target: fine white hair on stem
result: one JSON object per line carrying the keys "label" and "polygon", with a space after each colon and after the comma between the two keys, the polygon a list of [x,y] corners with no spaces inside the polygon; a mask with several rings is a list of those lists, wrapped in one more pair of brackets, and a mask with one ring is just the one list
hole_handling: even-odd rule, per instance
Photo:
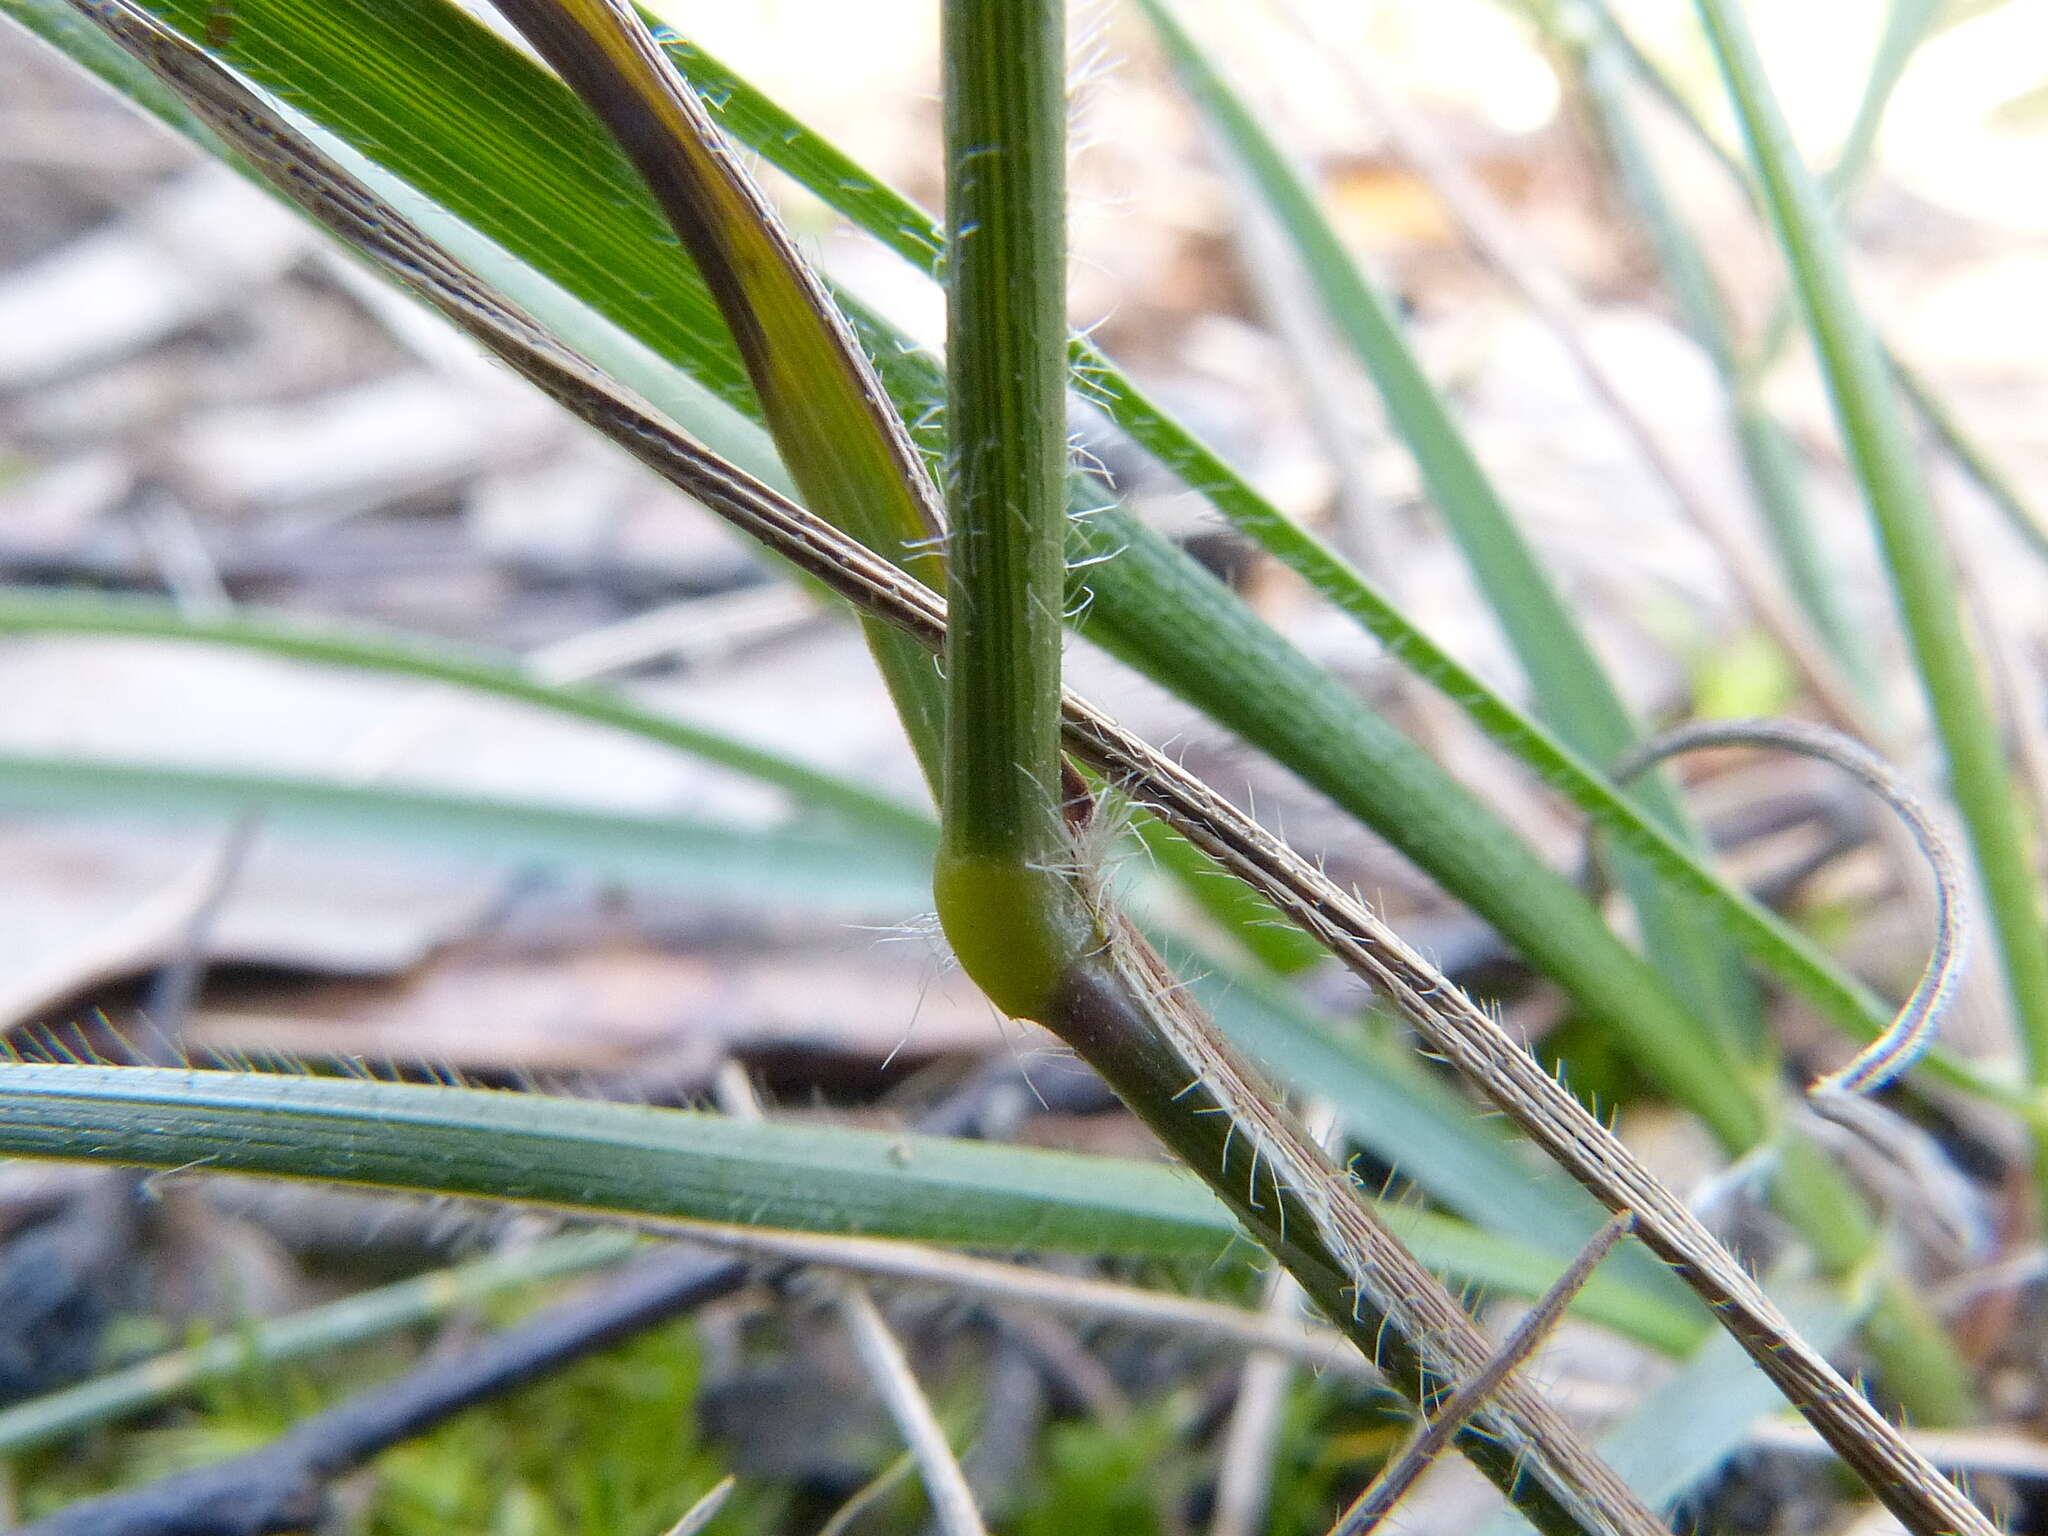
{"label": "fine white hair on stem", "polygon": [[1068,110],[1067,138],[1069,162],[1077,160],[1102,140],[1094,128],[1094,103],[1101,93],[1099,88],[1112,77],[1121,61],[1110,40],[1113,10],[1107,0],[1083,0],[1070,14],[1065,68]]}
{"label": "fine white hair on stem", "polygon": [[[1274,1464],[1289,1389],[1298,1361],[1274,1350],[1256,1350],[1243,1362],[1236,1400],[1219,1455],[1214,1510],[1208,1536],[1252,1536],[1266,1525]],[[1282,1268],[1271,1273],[1259,1318],[1276,1325],[1296,1324],[1310,1301],[1296,1280]],[[1337,1139],[1336,1114],[1327,1103],[1317,1102],[1304,1107],[1304,1127],[1325,1150],[1334,1150]]]}
{"label": "fine white hair on stem", "polygon": [[1634,1215],[1623,1211],[1601,1228],[1539,1301],[1519,1321],[1482,1371],[1459,1385],[1423,1428],[1374,1480],[1332,1528],[1330,1536],[1368,1536],[1379,1529],[1420,1475],[1451,1446],[1452,1440],[1485,1402],[1528,1358],[1560,1322],[1567,1307],[1615,1245],[1633,1229]]}
{"label": "fine white hair on stem", "polygon": [[1645,740],[1614,765],[1610,776],[1621,785],[1656,764],[1687,751],[1713,746],[1746,746],[1791,752],[1826,762],[1852,775],[1886,802],[1905,825],[1935,876],[1937,929],[1930,956],[1915,987],[1888,1027],[1844,1066],[1817,1079],[1807,1090],[1812,1099],[1871,1093],[1894,1080],[1926,1052],[1957,992],[1967,955],[1970,925],[1961,867],[1930,813],[1881,758],[1853,739],[1833,729],[1799,721],[1773,718],[1691,722]]}

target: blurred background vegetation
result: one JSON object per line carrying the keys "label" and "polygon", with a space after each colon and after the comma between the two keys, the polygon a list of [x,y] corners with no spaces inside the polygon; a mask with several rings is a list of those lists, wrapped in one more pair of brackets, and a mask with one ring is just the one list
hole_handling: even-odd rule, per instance
{"label": "blurred background vegetation", "polygon": [[[723,528],[402,299],[245,181],[123,104],[24,28],[0,21],[0,1025],[22,1058],[189,1060],[701,1106],[736,1063],[782,1122],[896,1129],[968,1094],[978,1135],[1149,1160],[1155,1144],[1105,1099],[1029,1086],[1064,1070],[1046,1035],[999,1020],[952,971],[925,917],[917,771],[854,629]],[[1313,189],[1329,230],[1377,291],[1636,721],[1795,713],[1848,724],[1936,800],[1949,782],[1890,578],[1771,232],[1746,191],[1740,130],[1690,4],[1266,0],[1174,12]],[[1749,15],[1801,153],[1823,171],[1865,315],[1911,378],[1913,436],[1997,716],[2037,894],[2048,787],[2048,200],[2048,3],[1786,0]],[[550,1260],[540,1223],[423,1201],[286,1198],[236,1179],[153,1179],[140,1216],[108,1217],[99,1176],[23,1160],[0,1165],[0,1395],[24,1403],[153,1352],[209,1338],[247,1345],[199,1392],[60,1436],[0,1409],[14,1517],[222,1458],[576,1289],[624,1250]],[[1540,703],[1503,604],[1446,524],[1441,496],[1225,119],[1196,109],[1143,9],[1090,2],[1075,11],[1072,322],[1281,510],[1345,555],[1444,649],[1518,704]],[[360,1532],[660,1532],[728,1469],[740,1479],[714,1530],[921,1529],[928,1515],[890,1425],[815,1286],[782,1273],[397,1448],[338,1488],[336,1520]],[[1405,1434],[1385,1393],[1177,1335],[905,1286],[888,1309],[999,1530],[1321,1531]],[[2036,1176],[2012,999],[1987,936],[1942,1039],[1958,1068],[1891,1095],[1906,1143],[1841,1152],[1878,1234],[1810,1274],[1779,1218],[1737,1192],[1719,1215],[1816,1337],[1920,1418],[1956,1420],[1947,1446],[2015,1530],[2043,1529],[2034,1431],[2048,1416]],[[1419,1244],[1499,1330],[1560,1263],[1551,1212],[1583,1217],[1335,967],[1196,905],[1134,853],[1124,864],[1146,916],[1195,945],[1228,1027],[1337,1120],[1365,1183],[1440,1221]],[[1679,1191],[1728,1190],[1726,1120],[1660,1082],[1616,1030],[1336,800],[1122,662],[1070,646],[1072,684],[1276,826],[1493,1007]],[[1702,1527],[1735,1531],[1877,1530],[1872,1512],[1644,1264],[1562,1332],[1540,1369],[1575,1414],[1622,1438],[1694,1433],[1696,1456],[1645,1474]],[[1930,934],[1927,891],[1872,804],[1821,764],[1729,752],[1684,764],[1684,797],[1725,871],[1887,998],[1910,989]],[[1584,817],[1199,496],[1078,406],[1073,428],[1117,495],[1466,785],[1554,869],[1579,873]],[[927,210],[941,195],[936,5],[763,0],[670,13],[667,23]],[[173,645],[51,617],[51,595],[151,597],[196,628],[255,612],[396,630],[554,688],[587,682],[715,744],[708,758],[434,676],[331,668],[272,648]],[[809,256],[918,344],[944,338],[941,290],[761,156],[753,159]],[[475,1294],[395,1309],[287,1362],[259,1326],[480,1260],[508,1266]],[[1795,994],[1727,994],[1771,1083],[1799,1084],[1847,1055],[1829,1016]],[[1283,1311],[1252,1264],[1211,1237],[1209,1259],[1055,1258],[1051,1267]],[[1406,1508],[1415,1530],[1480,1529],[1492,1496],[1447,1467]],[[1877,1295],[1918,1299],[1934,1352],[1889,1357]],[[228,4],[206,26],[247,44],[265,13]],[[962,1087],[1010,1061],[1023,1070],[992,1099]],[[895,831],[834,842],[835,809]],[[47,31],[52,6],[8,0],[7,14]]]}

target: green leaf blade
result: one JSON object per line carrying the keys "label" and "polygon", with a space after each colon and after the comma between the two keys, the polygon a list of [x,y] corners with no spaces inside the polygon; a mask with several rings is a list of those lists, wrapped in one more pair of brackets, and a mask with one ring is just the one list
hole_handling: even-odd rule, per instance
{"label": "green leaf blade", "polygon": [[823,911],[913,914],[927,904],[926,860],[918,849],[895,842],[793,829],[746,829],[681,816],[613,812],[480,795],[333,782],[313,778],[65,756],[0,752],[0,810],[96,814],[187,824],[219,824],[240,815],[259,814],[267,830],[298,831],[359,844],[365,840],[445,852],[486,864],[533,863],[561,866],[604,878],[753,902],[799,905]]}
{"label": "green leaf blade", "polygon": [[[835,1126],[735,1121],[721,1116],[501,1091],[237,1072],[21,1063],[0,1066],[0,1153],[171,1170],[208,1170],[336,1181],[363,1187],[503,1199],[618,1219],[674,1219],[920,1240],[982,1249],[1218,1260],[1242,1242],[1227,1209],[1193,1177],[1162,1164]],[[1422,1211],[1394,1213],[1393,1219],[1426,1262],[1440,1249],[1491,1285],[1537,1295],[1557,1272],[1557,1261]],[[1703,1331],[1697,1311],[1616,1283],[1587,1290],[1583,1313],[1671,1353],[1691,1348]]]}

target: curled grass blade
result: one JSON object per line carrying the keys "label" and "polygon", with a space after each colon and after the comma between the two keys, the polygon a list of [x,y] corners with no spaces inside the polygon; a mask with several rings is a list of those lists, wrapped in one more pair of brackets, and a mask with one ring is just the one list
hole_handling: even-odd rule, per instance
{"label": "curled grass blade", "polygon": [[1929,1047],[1958,990],[1969,949],[1970,917],[1961,866],[1929,812],[1883,760],[1856,741],[1832,731],[1794,720],[1720,720],[1689,723],[1645,740],[1616,770],[1619,777],[1690,750],[1712,746],[1750,746],[1801,754],[1839,768],[1877,795],[1902,823],[1927,864],[1935,886],[1936,932],[1929,958],[1911,994],[1886,1032],[1843,1066],[1829,1072],[1808,1087],[1809,1098],[1816,1100],[1871,1093],[1892,1082]]}
{"label": "curled grass blade", "polygon": [[[1704,903],[1747,952],[1801,991],[1847,1031],[1867,1036],[1881,1026],[1885,1010],[1801,936],[1727,886],[1578,754],[1445,653],[1333,553],[1259,495],[1242,477],[1158,408],[1084,337],[1071,341],[1075,389],[1239,527],[1380,638],[1396,658],[1461,706],[1487,734],[1607,831],[1623,839],[1665,878]],[[723,64],[687,40],[668,37],[669,55],[716,107],[726,129],[870,235],[935,277],[943,242],[939,229],[921,209],[865,171]],[[1257,727],[1234,721],[1257,740]]]}
{"label": "curled grass blade", "polygon": [[[1700,902],[1751,956],[1797,989],[1849,1034],[1868,1040],[1880,1029],[1889,1012],[1806,939],[1703,867],[1695,854],[1650,820],[1583,757],[1441,650],[1332,552],[1264,499],[1221,459],[1160,410],[1083,337],[1071,342],[1075,389],[1244,531],[1381,639],[1394,656],[1464,709],[1498,745],[1520,759],[1605,831],[1622,839],[1664,878]],[[726,66],[690,42],[670,36],[666,46],[680,68],[715,104],[728,130],[871,236],[934,276],[943,239],[928,214],[868,173]],[[1771,475],[1758,474],[1760,486],[1796,495],[1782,432],[1749,401],[1744,421],[1745,451]],[[1718,299],[1699,262],[1677,266],[1705,283],[1686,308],[1700,311],[1709,349],[1719,337],[1730,381],[1741,373],[1726,324],[1704,325],[1704,317],[1720,315]],[[1935,1067],[1954,1086],[2010,1098],[2011,1091],[1952,1058],[1936,1056]],[[1257,728],[1235,722],[1258,740]]]}

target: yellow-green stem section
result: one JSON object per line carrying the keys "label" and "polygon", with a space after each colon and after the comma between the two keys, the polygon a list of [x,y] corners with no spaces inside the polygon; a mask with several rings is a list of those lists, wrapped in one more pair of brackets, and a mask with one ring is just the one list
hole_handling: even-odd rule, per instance
{"label": "yellow-green stem section", "polygon": [[1012,1017],[1044,1022],[1053,988],[1069,964],[1094,944],[1095,930],[1066,873],[941,849],[933,871],[934,901],[944,932],[961,968],[996,1006]]}
{"label": "yellow-green stem section", "polygon": [[1060,645],[1064,596],[1066,327],[1064,269],[1064,9],[1062,0],[945,0],[943,30],[947,183],[949,616],[942,845],[933,880],[940,919],[963,967],[999,1007],[1019,1016],[1039,1017],[1058,977],[1089,942],[1093,926],[1072,878],[1059,760]]}

